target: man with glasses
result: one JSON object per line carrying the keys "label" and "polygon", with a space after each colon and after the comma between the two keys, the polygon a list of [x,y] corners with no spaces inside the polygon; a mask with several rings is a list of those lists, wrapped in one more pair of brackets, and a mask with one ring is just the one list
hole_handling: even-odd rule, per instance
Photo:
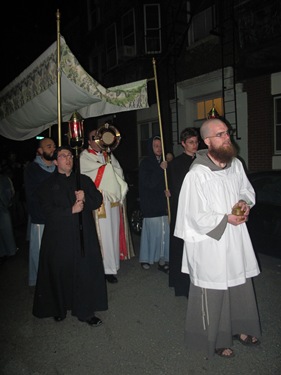
{"label": "man with glasses", "polygon": [[[259,316],[251,278],[260,274],[259,268],[248,232],[246,224],[250,209],[255,204],[255,193],[244,171],[243,165],[236,157],[236,150],[231,142],[229,130],[224,122],[218,119],[208,119],[202,126],[200,130],[201,136],[208,149],[198,151],[195,159],[183,182],[179,198],[175,235],[184,240],[184,251],[182,263],[182,271],[190,275],[190,286],[185,329],[185,343],[189,350],[202,351],[206,357],[212,357],[215,353],[225,358],[233,357],[234,353],[231,347],[235,338],[244,345],[257,346],[260,342],[258,338],[261,334]],[[239,207],[242,211],[241,216],[237,216],[231,212]]]}
{"label": "man with glasses", "polygon": [[169,189],[171,194],[170,201],[171,216],[170,227],[170,253],[169,264],[170,268],[169,277],[169,286],[174,288],[175,296],[183,296],[188,297],[189,287],[190,282],[188,274],[181,272],[181,267],[183,251],[183,240],[174,236],[174,232],[179,195],[182,183],[186,174],[189,170],[190,166],[195,159],[195,156],[198,149],[199,142],[198,138],[199,134],[197,129],[192,127],[183,129],[180,135],[180,139],[183,149],[183,153],[172,160],[167,169],[168,175]]}
{"label": "man with glasses", "polygon": [[[40,186],[38,192],[39,200],[46,217],[46,221],[41,246],[37,282],[35,290],[33,309],[33,314],[39,318],[53,317],[57,323],[65,319],[68,311],[80,321],[85,322],[92,326],[98,326],[102,325],[102,320],[95,315],[95,311],[103,311],[108,309],[106,283],[104,277],[104,269],[92,211],[99,208],[102,203],[102,195],[96,188],[89,177],[81,174],[77,176],[73,171],[73,157],[71,148],[67,146],[62,146],[57,148],[54,154],[54,162],[58,169]],[[81,228],[81,217],[82,219],[82,231]]]}

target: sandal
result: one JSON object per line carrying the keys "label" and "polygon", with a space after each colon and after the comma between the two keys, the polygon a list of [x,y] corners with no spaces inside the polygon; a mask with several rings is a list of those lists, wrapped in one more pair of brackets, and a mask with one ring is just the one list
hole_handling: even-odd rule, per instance
{"label": "sandal", "polygon": [[158,270],[159,270],[167,274],[169,274],[169,264],[165,263],[167,264],[162,265],[158,264]]}
{"label": "sandal", "polygon": [[235,356],[234,351],[232,349],[228,348],[217,348],[219,349],[215,349],[215,354],[219,355],[220,357],[227,358],[231,358]]}
{"label": "sandal", "polygon": [[239,342],[246,346],[258,346],[260,344],[260,340],[254,336],[248,335],[243,339],[241,338],[241,334],[238,334],[233,336],[233,339],[236,340],[241,341]]}
{"label": "sandal", "polygon": [[145,270],[151,269],[150,268],[150,264],[146,263],[141,263],[141,267]]}

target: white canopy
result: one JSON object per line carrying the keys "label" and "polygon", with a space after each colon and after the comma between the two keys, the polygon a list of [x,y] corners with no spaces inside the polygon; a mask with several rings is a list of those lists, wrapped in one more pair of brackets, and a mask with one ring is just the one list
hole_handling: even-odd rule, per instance
{"label": "white canopy", "polygon": [[[12,140],[24,140],[29,139],[39,134],[50,126],[58,123],[57,96],[57,43],[55,42],[36,60],[13,81],[0,92],[0,135]],[[63,37],[60,38],[61,58],[60,70],[61,74],[61,112],[63,121],[68,121],[74,111],[78,111],[83,118],[95,117],[107,114],[140,109],[148,107],[147,84],[146,80],[139,81],[106,89],[95,80],[84,70],[70,50]]]}

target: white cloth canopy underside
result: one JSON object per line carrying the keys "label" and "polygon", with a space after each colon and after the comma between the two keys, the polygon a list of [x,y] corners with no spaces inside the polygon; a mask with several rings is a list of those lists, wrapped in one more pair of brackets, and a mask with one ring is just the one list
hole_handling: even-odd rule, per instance
{"label": "white cloth canopy underside", "polygon": [[[57,78],[57,42],[55,42],[36,60],[13,81],[0,92],[0,135],[12,140],[26,140],[34,137],[52,125],[58,123],[58,106],[57,93],[58,89]],[[61,79],[61,107],[62,121],[68,121],[74,111],[78,111],[83,118],[96,117],[108,114],[140,109],[148,108],[147,87],[147,81],[143,80],[110,88],[105,88],[101,85],[84,70],[70,50],[62,36],[60,39],[61,61],[60,65]]]}

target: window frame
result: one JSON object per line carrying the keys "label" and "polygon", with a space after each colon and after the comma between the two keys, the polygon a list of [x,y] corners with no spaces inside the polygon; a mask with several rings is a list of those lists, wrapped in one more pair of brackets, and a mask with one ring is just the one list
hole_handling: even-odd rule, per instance
{"label": "window frame", "polygon": [[[274,112],[274,154],[277,155],[281,155],[281,95],[278,95],[273,98],[274,104],[273,102]],[[277,109],[277,99],[280,103],[279,102],[280,110],[280,116],[279,114],[280,119],[280,123],[277,123],[278,118]],[[280,144],[280,148],[278,147],[278,143]],[[277,130],[278,128],[278,132]]]}
{"label": "window frame", "polygon": [[[105,41],[106,57],[106,61],[107,69],[110,69],[116,67],[118,63],[118,59],[117,42],[117,36],[116,23],[113,23],[107,27],[105,31]],[[113,34],[114,43],[111,45],[109,45],[109,41],[108,34],[110,30],[112,28],[114,36]],[[111,57],[112,57],[114,61],[111,64]]]}
{"label": "window frame", "polygon": [[[162,53],[162,49],[161,30],[161,11],[160,4],[158,3],[155,3],[151,4],[145,4],[143,5],[144,19],[144,38],[145,50],[145,54],[149,55],[158,53],[156,54]],[[149,9],[152,9],[152,7],[157,7],[158,18],[157,16],[158,23],[157,27],[151,27],[148,25]],[[148,48],[150,47],[148,41],[152,42],[157,40],[159,48],[158,49],[152,48]],[[155,34],[153,33],[158,34],[158,37],[149,37],[148,34]],[[154,45],[155,47],[155,42]]]}
{"label": "window frame", "polygon": [[[211,5],[211,6],[198,13],[193,15],[192,17],[188,35],[189,46],[193,46],[191,45],[198,43],[206,38],[210,35],[210,31],[214,29],[215,29],[216,17],[216,10],[215,5]],[[201,34],[197,38],[196,33],[198,33],[198,31],[196,30],[200,30]],[[203,19],[204,17],[203,22],[198,22],[199,18]],[[189,16],[188,19],[189,21]]]}
{"label": "window frame", "polygon": [[[132,57],[136,55],[136,27],[135,12],[134,8],[132,8],[122,15],[121,26],[122,54],[125,56]],[[126,33],[124,23],[125,17],[130,17],[130,12],[131,14],[132,23],[133,27],[133,31],[128,33]],[[131,44],[127,42],[129,38],[133,39],[133,43]]]}

